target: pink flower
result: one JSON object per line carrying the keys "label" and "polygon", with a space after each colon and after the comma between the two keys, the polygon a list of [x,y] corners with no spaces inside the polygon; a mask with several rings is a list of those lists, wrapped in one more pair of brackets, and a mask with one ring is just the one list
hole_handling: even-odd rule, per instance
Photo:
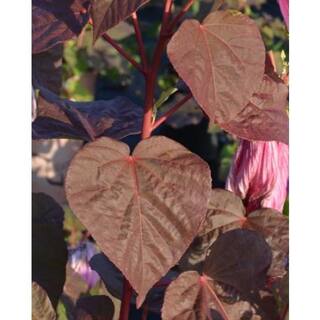
{"label": "pink flower", "polygon": [[289,0],[278,0],[278,3],[280,7],[281,12],[286,24],[286,25],[289,30]]}
{"label": "pink flower", "polygon": [[94,244],[94,243],[88,240],[85,240],[79,244],[79,246],[74,249],[69,249],[69,261],[72,269],[82,277],[86,282],[90,288],[94,287],[97,282],[99,281],[100,277],[95,271],[90,268],[89,262],[92,257],[99,252]]}
{"label": "pink flower", "polygon": [[241,140],[232,165],[226,184],[226,189],[233,192],[242,198],[246,206],[247,213],[262,207],[272,208],[282,212],[288,191],[288,171],[289,149],[288,145],[278,142],[272,141],[270,142]]}

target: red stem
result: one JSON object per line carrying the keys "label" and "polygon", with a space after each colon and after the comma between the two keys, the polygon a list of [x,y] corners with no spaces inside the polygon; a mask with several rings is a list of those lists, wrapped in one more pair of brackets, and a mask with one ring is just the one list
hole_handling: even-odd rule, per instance
{"label": "red stem", "polygon": [[144,68],[129,54],[121,47],[106,33],[105,33],[101,36],[113,47],[127,60],[136,68],[142,73],[145,74]]}
{"label": "red stem", "polygon": [[148,306],[146,303],[143,308],[143,312],[141,320],[147,320],[148,312]]}
{"label": "red stem", "polygon": [[192,5],[194,1],[195,0],[188,0],[188,2],[184,5],[182,9],[176,16],[171,23],[168,29],[172,31],[179,22],[190,8]]}
{"label": "red stem", "polygon": [[129,282],[124,277],[123,286],[123,292],[122,296],[120,313],[119,320],[127,320],[129,319],[130,303],[133,290]]}
{"label": "red stem", "polygon": [[148,65],[147,58],[143,41],[141,30],[139,24],[138,17],[136,12],[135,11],[132,15],[132,18],[135,31],[136,39],[138,43],[138,47],[141,58],[141,60],[144,71],[145,72],[147,71]]}
{"label": "red stem", "polygon": [[157,119],[153,125],[152,130],[154,130],[160,126],[163,123],[174,113],[191,98],[192,98],[192,94],[190,93],[187,95],[173,107]]}
{"label": "red stem", "polygon": [[148,71],[146,75],[146,91],[145,95],[144,116],[142,130],[142,140],[150,137],[153,127],[152,120],[154,100],[154,94],[156,83],[158,70],[160,66],[162,54],[170,38],[167,33],[168,21],[167,15],[170,13],[166,11],[170,6],[171,0],[166,0],[164,11],[164,17],[163,17],[161,29],[158,41],[155,49],[151,66]]}

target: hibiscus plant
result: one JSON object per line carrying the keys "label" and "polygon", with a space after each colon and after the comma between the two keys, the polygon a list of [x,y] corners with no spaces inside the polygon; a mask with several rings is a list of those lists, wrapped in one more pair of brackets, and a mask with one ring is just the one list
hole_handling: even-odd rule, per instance
{"label": "hibiscus plant", "polygon": [[[178,8],[172,0],[157,1],[162,5],[162,21],[156,45],[151,53],[146,50],[143,29],[139,21],[139,9],[149,6],[149,0],[32,0],[33,34],[33,114],[32,131],[33,139],[67,138],[84,140],[84,144],[71,161],[65,179],[64,187],[69,206],[102,252],[98,254],[93,250],[88,259],[91,267],[101,278],[108,290],[112,292],[112,283],[118,281],[121,285],[120,320],[128,320],[130,308],[143,309],[142,319],[147,319],[149,311],[158,313],[163,320],[196,320],[283,319],[287,316],[288,302],[282,293],[288,277],[288,219],[282,212],[288,189],[288,92],[287,75],[279,76],[271,55],[266,50],[257,23],[242,12],[225,9],[221,0],[212,1],[212,9],[204,19],[199,21],[191,17],[190,10],[195,1],[185,0]],[[102,39],[110,45],[139,72],[145,81],[143,109],[124,95],[112,99],[80,102],[62,98],[58,89],[55,62],[61,55],[63,42],[79,36],[87,24],[92,25],[93,43]],[[37,249],[33,264],[33,318],[38,319],[54,319],[56,307],[64,285],[67,254],[62,231],[63,211],[55,201],[46,194],[33,194],[33,241]],[[241,140],[227,181],[226,190],[215,187],[214,175],[205,161],[174,140],[156,134],[158,128],[191,100],[195,102],[206,118],[226,132]],[[113,319],[114,305],[105,295],[80,298],[77,304],[77,319]],[[167,57],[178,78],[182,98],[165,111],[160,107],[176,90],[156,95],[157,80],[164,56]],[[130,53],[113,38],[108,31],[125,20],[133,26],[138,50],[135,56]],[[138,133],[141,138],[133,150],[121,139]],[[44,257],[49,253],[55,262],[50,264]],[[97,281],[94,274],[91,283]]]}

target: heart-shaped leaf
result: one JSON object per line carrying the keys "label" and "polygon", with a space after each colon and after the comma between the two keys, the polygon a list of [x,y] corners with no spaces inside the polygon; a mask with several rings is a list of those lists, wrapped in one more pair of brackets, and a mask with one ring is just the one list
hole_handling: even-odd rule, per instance
{"label": "heart-shaped leaf", "polygon": [[183,273],[175,280],[170,284],[166,291],[162,311],[162,320],[212,320],[211,313],[212,301],[224,316],[225,317],[220,319],[229,319],[223,308],[221,303],[215,293],[213,288],[213,284],[212,280],[204,276],[200,276],[197,271],[188,271]]}
{"label": "heart-shaped leaf", "polygon": [[112,320],[113,318],[115,309],[112,300],[108,297],[104,295],[98,295],[94,296],[88,296],[82,297],[77,301],[76,308],[76,320]]}
{"label": "heart-shaped leaf", "polygon": [[104,137],[86,145],[74,158],[67,173],[65,189],[70,206],[81,221],[88,229],[97,242],[100,248],[121,271],[138,294],[137,302],[138,308],[142,304],[149,289],[177,263],[197,233],[200,225],[205,216],[211,188],[211,178],[209,166],[200,158],[187,150],[179,144],[167,138],[159,136],[150,138],[139,143],[131,156],[127,145],[123,143]]}
{"label": "heart-shaped leaf", "polygon": [[[108,291],[115,297],[121,300],[123,292],[123,284],[124,278],[119,269],[103,254],[95,254],[90,261],[90,266],[99,274],[103,281]],[[163,299],[166,286],[170,284],[172,280],[176,279],[179,273],[171,269],[159,282],[156,286],[151,289],[146,297],[145,304],[149,305],[148,306],[148,310],[159,314],[163,303]],[[131,304],[136,304],[136,296],[137,296],[134,292],[131,299]]]}
{"label": "heart-shaped leaf", "polygon": [[265,285],[266,275],[272,261],[272,254],[269,246],[262,235],[254,231],[243,229],[236,229],[222,234],[213,244],[210,249],[210,253],[206,259],[204,269],[204,273],[215,280],[231,286],[238,290],[239,292],[246,293]]}
{"label": "heart-shaped leaf", "polygon": [[287,217],[283,215],[279,212],[273,209],[265,208],[253,212],[249,214],[245,223],[243,227],[255,230],[262,234],[271,248],[273,257],[271,266],[268,273],[274,277],[278,277],[283,276],[286,272],[286,260],[288,256],[289,252],[289,222]]}
{"label": "heart-shaped leaf", "polygon": [[143,116],[143,110],[124,97],[118,97],[114,99],[105,101],[102,100],[90,102],[75,102],[61,98],[46,89],[42,88],[37,102],[38,106],[37,118],[32,124],[32,129],[33,139],[71,138],[76,139],[91,140],[99,136],[105,135],[116,139],[120,139],[129,135],[139,133]]}
{"label": "heart-shaped leaf", "polygon": [[265,58],[265,48],[258,28],[254,21],[242,14],[229,11],[217,11],[208,15],[202,24],[195,20],[186,20],[172,38],[168,46],[168,55],[171,62],[180,76],[187,84],[196,100],[213,122],[226,123],[235,117],[247,104],[252,94],[258,90],[264,74]]}
{"label": "heart-shaped leaf", "polygon": [[48,296],[44,289],[42,289],[36,282],[32,282],[32,319],[35,320],[55,320],[56,318],[56,314]]}
{"label": "heart-shaped leaf", "polygon": [[67,260],[67,250],[62,227],[64,215],[62,208],[58,205],[56,201],[49,196],[42,193],[34,193],[32,196],[32,280],[36,282],[44,288],[48,295],[54,308],[57,306],[58,299],[62,292],[65,279],[66,271],[65,271]]}
{"label": "heart-shaped leaf", "polygon": [[133,13],[138,10],[141,6],[150,0],[94,0],[92,5],[91,12],[93,23],[94,40],[95,40],[106,31],[116,25],[123,20],[129,17]]}
{"label": "heart-shaped leaf", "polygon": [[288,114],[286,110],[288,93],[288,87],[279,78],[265,74],[260,87],[256,93],[254,93],[246,107],[233,117],[231,121],[224,123],[219,121],[219,125],[225,130],[239,137],[247,140],[278,141],[288,144],[289,122]]}
{"label": "heart-shaped leaf", "polygon": [[48,50],[56,45],[79,35],[82,29],[87,22],[89,17],[88,11],[90,0],[32,0],[32,53],[39,53]]}

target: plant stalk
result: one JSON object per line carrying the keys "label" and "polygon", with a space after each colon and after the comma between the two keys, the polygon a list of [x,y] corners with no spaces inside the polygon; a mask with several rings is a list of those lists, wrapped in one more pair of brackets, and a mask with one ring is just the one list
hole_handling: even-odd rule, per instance
{"label": "plant stalk", "polygon": [[130,284],[127,279],[124,278],[123,285],[123,292],[121,302],[121,306],[119,320],[127,320],[129,319],[130,305],[131,298],[133,291],[133,290]]}
{"label": "plant stalk", "polygon": [[[158,70],[160,66],[162,55],[170,38],[167,33],[168,23],[168,18],[164,17],[162,23],[161,29],[159,37],[154,53],[151,66],[148,70],[145,78],[146,80],[146,91],[145,95],[144,116],[142,130],[142,139],[146,139],[150,137],[153,129],[153,125],[152,121],[154,100],[154,93],[156,85],[157,76]],[[167,9],[171,6],[169,6],[171,0],[167,0],[165,5],[164,12],[164,16],[168,15]]]}

